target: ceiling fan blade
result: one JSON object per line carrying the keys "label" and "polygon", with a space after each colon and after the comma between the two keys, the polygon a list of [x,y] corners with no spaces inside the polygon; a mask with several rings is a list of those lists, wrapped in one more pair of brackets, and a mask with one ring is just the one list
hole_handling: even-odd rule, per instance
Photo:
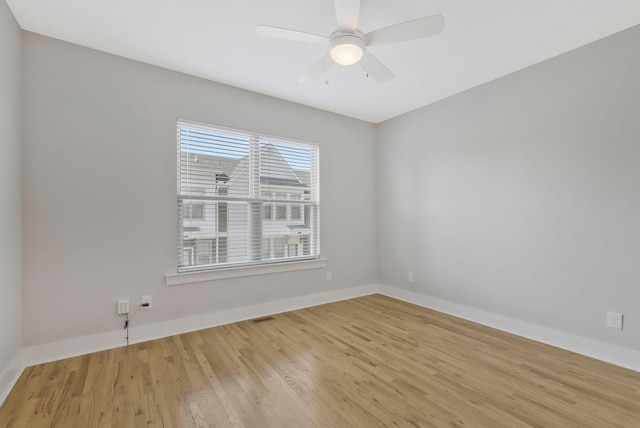
{"label": "ceiling fan blade", "polygon": [[327,54],[319,61],[314,65],[300,78],[298,82],[303,83],[309,83],[316,80],[330,68],[333,63],[333,61],[329,54]]}
{"label": "ceiling fan blade", "polygon": [[336,16],[339,28],[353,31],[357,30],[360,8],[360,0],[335,0],[335,8]]}
{"label": "ceiling fan blade", "polygon": [[379,82],[384,83],[392,80],[395,76],[393,72],[375,57],[367,52],[364,56],[359,62],[360,65],[366,73],[368,78],[370,77]]}
{"label": "ceiling fan blade", "polygon": [[368,46],[402,42],[431,36],[442,32],[444,28],[445,22],[443,15],[434,15],[427,17],[421,18],[385,27],[371,32],[365,35],[365,41]]}
{"label": "ceiling fan blade", "polygon": [[276,27],[261,25],[256,26],[256,34],[260,36],[271,38],[288,40],[292,41],[312,43],[320,44],[329,42],[327,37],[326,37],[310,33],[303,32],[295,30],[285,29]]}

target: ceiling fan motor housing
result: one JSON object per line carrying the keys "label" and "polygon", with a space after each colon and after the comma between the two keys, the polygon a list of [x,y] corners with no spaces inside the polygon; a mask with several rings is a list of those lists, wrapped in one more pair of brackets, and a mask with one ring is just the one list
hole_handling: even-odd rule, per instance
{"label": "ceiling fan motor housing", "polygon": [[342,30],[338,30],[330,36],[330,54],[332,59],[337,63],[343,65],[352,65],[359,61],[364,52],[365,46],[364,36],[359,31],[351,32]]}

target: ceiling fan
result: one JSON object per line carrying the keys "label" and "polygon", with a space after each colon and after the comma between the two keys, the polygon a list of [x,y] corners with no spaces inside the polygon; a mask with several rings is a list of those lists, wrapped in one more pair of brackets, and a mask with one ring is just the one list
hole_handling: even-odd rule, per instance
{"label": "ceiling fan", "polygon": [[358,63],[370,77],[381,83],[391,80],[394,76],[393,72],[379,60],[366,51],[366,47],[378,45],[395,43],[428,37],[442,32],[444,28],[444,18],[441,14],[425,17],[389,26],[364,34],[358,28],[358,21],[360,9],[360,0],[335,0],[335,7],[338,29],[328,37],[300,31],[263,25],[257,25],[256,30],[257,34],[265,37],[328,45],[330,50],[321,60],[314,65],[300,78],[298,82],[307,83],[314,81],[330,68],[333,62],[346,66]]}

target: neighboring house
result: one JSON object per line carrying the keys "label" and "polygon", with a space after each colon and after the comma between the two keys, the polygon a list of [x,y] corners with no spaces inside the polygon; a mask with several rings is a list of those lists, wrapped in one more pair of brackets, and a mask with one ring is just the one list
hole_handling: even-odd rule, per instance
{"label": "neighboring house", "polygon": [[[249,154],[240,158],[181,152],[181,170],[179,180],[180,192],[178,213],[179,217],[179,267],[186,268],[200,265],[243,263],[254,261],[300,257],[312,255],[311,231],[313,217],[310,204],[312,187],[310,171],[294,170],[274,145],[261,142],[259,176],[252,182]],[[250,198],[255,180],[259,180],[259,200]]]}
{"label": "neighboring house", "polygon": [[238,164],[238,160],[221,156],[181,153],[181,161],[183,165],[188,165],[188,174],[185,169],[181,174],[181,183],[187,183],[186,188],[180,189],[180,193],[187,196],[183,199],[179,199],[178,216],[179,236],[182,248],[181,257],[179,256],[178,265],[183,267],[227,262],[228,214],[228,203],[224,202],[212,201],[211,198],[228,194],[228,186],[229,176],[235,169]]}

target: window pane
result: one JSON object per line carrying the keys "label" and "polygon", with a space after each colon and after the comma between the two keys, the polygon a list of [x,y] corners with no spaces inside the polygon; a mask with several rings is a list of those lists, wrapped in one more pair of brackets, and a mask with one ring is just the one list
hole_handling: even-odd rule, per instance
{"label": "window pane", "polygon": [[274,208],[276,208],[276,218],[277,220],[281,220],[286,219],[286,206],[284,205],[278,205]]}
{"label": "window pane", "polygon": [[227,261],[227,238],[225,237],[222,237],[218,238],[218,262],[221,263],[226,263]]}
{"label": "window pane", "polygon": [[183,265],[186,266],[190,266],[194,264],[194,247],[192,246],[185,246],[183,249]]}
{"label": "window pane", "polygon": [[218,231],[221,232],[227,232],[228,213],[227,208],[227,203],[222,202],[218,202]]}
{"label": "window pane", "polygon": [[191,203],[190,207],[191,207],[191,214],[190,218],[195,219],[204,219],[204,204],[202,203]]}
{"label": "window pane", "polygon": [[287,248],[288,253],[287,256],[290,257],[294,257],[298,256],[298,244],[289,244]]}
{"label": "window pane", "polygon": [[301,218],[301,210],[299,205],[295,205],[291,206],[291,219],[294,220],[300,220]]}
{"label": "window pane", "polygon": [[310,244],[309,237],[307,236],[302,236],[301,239],[303,250],[303,255],[310,255]]}
{"label": "window pane", "polygon": [[273,241],[273,258],[280,258],[284,257],[285,244],[285,240],[282,236],[282,238],[274,238]]}
{"label": "window pane", "polygon": [[210,264],[215,261],[215,240],[202,239],[195,241],[195,253],[196,265],[201,265]]}
{"label": "window pane", "polygon": [[[250,137],[235,134],[217,132],[192,126],[182,126],[178,125],[179,157],[179,174],[180,180],[179,193],[185,195],[191,194],[195,188],[214,189],[216,184],[229,182],[234,172],[247,166],[250,147]],[[249,197],[249,177],[237,177],[234,183],[234,193]]]}

